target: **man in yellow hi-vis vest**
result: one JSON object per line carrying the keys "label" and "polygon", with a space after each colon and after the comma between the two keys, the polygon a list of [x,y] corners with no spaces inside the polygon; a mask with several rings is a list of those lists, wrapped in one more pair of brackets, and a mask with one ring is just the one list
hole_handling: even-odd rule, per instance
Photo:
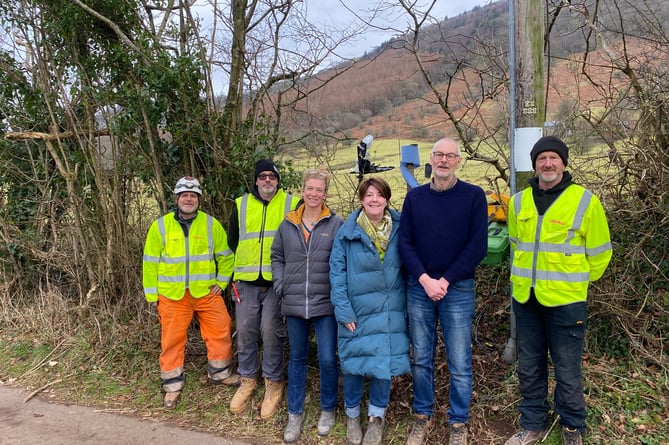
{"label": "man in yellow hi-vis vest", "polygon": [[157,219],[150,227],[145,243],[143,261],[143,284],[146,300],[157,309],[161,325],[161,346],[160,363],[162,386],[164,393],[163,405],[167,409],[175,409],[184,385],[184,355],[188,329],[194,315],[198,319],[202,338],[207,348],[207,372],[210,383],[235,386],[239,384],[239,376],[232,372],[232,321],[221,295],[231,278],[234,258],[227,242],[227,234],[218,220],[199,210],[202,189],[198,180],[189,176],[179,179],[174,190],[177,209]]}
{"label": "man in yellow hi-vis vest", "polygon": [[564,170],[568,163],[568,146],[556,136],[546,136],[537,141],[529,154],[537,177],[530,179],[530,187],[514,195],[510,200],[508,225],[513,254],[511,267],[512,305],[517,327],[519,388],[522,398],[520,404],[520,430],[507,441],[505,445],[531,445],[542,439],[550,425],[548,395],[548,352],[551,357],[555,373],[554,410],[560,417],[563,445],[582,445],[582,434],[586,428],[586,410],[583,388],[581,366],[587,316],[586,302],[589,283],[601,278],[613,255],[607,219],[601,202],[592,192],[573,182],[570,173]]}
{"label": "man in yellow hi-vis vest", "polygon": [[299,199],[281,189],[279,171],[271,160],[261,160],[256,163],[254,174],[254,185],[252,191],[237,198],[231,215],[228,233],[230,246],[235,253],[233,290],[236,296],[235,319],[237,338],[238,372],[241,377],[240,386],[230,402],[230,411],[235,414],[241,414],[246,410],[255,390],[259,369],[259,340],[262,339],[262,374],[265,384],[265,392],[259,417],[264,420],[273,416],[278,410],[284,392],[284,348],[286,336],[286,328],[280,310],[280,302],[273,288],[270,257],[272,244],[276,231],[288,212],[294,209]]}

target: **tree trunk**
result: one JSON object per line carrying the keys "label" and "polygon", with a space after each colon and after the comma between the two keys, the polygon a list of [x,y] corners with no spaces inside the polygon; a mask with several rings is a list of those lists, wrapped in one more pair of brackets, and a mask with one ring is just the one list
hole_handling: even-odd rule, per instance
{"label": "tree trunk", "polygon": [[244,51],[246,43],[246,25],[247,21],[245,16],[247,4],[247,0],[232,0],[233,33],[231,51],[231,62],[230,75],[228,87],[228,92],[223,112],[223,133],[221,139],[223,150],[227,151],[231,145],[232,137],[237,131],[242,121],[242,112],[243,82],[245,69],[244,64]]}

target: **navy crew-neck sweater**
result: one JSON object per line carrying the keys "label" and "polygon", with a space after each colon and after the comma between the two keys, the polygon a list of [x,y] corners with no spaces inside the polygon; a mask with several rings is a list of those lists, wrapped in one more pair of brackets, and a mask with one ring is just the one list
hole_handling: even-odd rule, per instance
{"label": "navy crew-neck sweater", "polygon": [[487,254],[487,202],[484,191],[478,186],[459,180],[452,189],[440,192],[431,189],[429,183],[413,189],[407,193],[402,209],[399,232],[399,248],[401,257],[410,274],[417,280],[424,272],[436,279],[443,277],[452,284],[463,279],[474,279],[476,267]]}

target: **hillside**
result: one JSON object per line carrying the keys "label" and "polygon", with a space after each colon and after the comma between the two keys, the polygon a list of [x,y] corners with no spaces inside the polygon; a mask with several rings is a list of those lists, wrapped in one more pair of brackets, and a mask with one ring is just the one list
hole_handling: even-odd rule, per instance
{"label": "hillside", "polygon": [[[380,138],[434,140],[445,135],[453,135],[453,128],[419,71],[414,55],[403,47],[402,38],[394,38],[368,52],[351,67],[341,66],[322,72],[307,81],[311,89],[329,79],[327,84],[308,97],[302,107],[323,119],[326,133],[334,134],[355,140],[371,133]],[[449,91],[450,103],[461,103],[464,110],[475,100],[483,101],[477,83],[491,82],[493,78],[502,86],[493,92],[498,106],[487,105],[481,109],[481,117],[471,122],[473,126],[501,119],[506,108],[508,87],[504,72],[508,72],[508,3],[500,1],[466,12],[425,29],[421,37],[421,57],[428,72],[441,92]],[[596,96],[591,83],[577,81],[573,61],[581,59],[586,48],[584,36],[587,30],[580,15],[563,9],[551,25],[550,63],[547,70],[548,76],[547,121],[563,119],[575,100],[592,101]],[[480,79],[481,73],[466,67],[482,61],[486,58],[490,56],[491,71],[496,70],[494,77]],[[648,4],[656,4],[657,21],[669,16],[669,6],[657,0],[653,0]],[[642,39],[631,39],[626,45],[642,49]],[[602,81],[606,81],[611,72],[601,70]],[[629,29],[634,27],[638,17],[629,21]],[[458,105],[453,111],[458,114]]]}

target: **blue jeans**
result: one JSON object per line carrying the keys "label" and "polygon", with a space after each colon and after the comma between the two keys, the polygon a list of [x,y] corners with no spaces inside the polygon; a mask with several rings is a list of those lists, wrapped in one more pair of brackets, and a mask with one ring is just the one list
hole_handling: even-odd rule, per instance
{"label": "blue jeans", "polygon": [[550,406],[547,400],[548,390],[548,352],[553,364],[556,383],[553,398],[556,412],[560,417],[561,424],[584,432],[586,427],[586,412],[581,370],[581,364],[586,328],[587,309],[585,301],[558,307],[546,307],[538,303],[533,292],[527,303],[523,304],[513,300],[512,304],[517,327],[519,388],[522,398],[519,408],[521,416],[520,423],[523,428],[536,431],[545,428],[549,425],[549,414]]}
{"label": "blue jeans", "polygon": [[310,319],[288,316],[286,319],[290,349],[288,368],[288,375],[287,398],[288,412],[292,414],[300,414],[304,412],[304,405],[306,392],[307,372],[307,362],[309,346],[310,327],[313,323],[317,341],[320,376],[320,402],[322,411],[335,411],[337,403],[338,387],[338,367],[336,354],[337,340],[337,323],[333,314]]}
{"label": "blue jeans", "polygon": [[[369,387],[369,397],[368,416],[373,416],[383,418],[390,399],[391,385],[391,380],[371,377]],[[361,412],[360,406],[362,401],[364,376],[348,374],[344,374],[343,379],[345,406],[346,413],[348,417],[353,418],[360,416]]]}
{"label": "blue jeans", "polygon": [[413,352],[412,373],[413,377],[414,399],[413,406],[415,414],[434,416],[434,364],[437,339],[437,321],[441,326],[442,334],[446,349],[450,382],[449,407],[447,412],[449,424],[468,422],[472,390],[472,349],[471,345],[472,329],[475,307],[475,282],[471,279],[463,280],[450,284],[446,296],[436,303],[430,299],[416,279],[410,277],[407,288],[407,309],[409,324],[409,331]]}
{"label": "blue jeans", "polygon": [[262,376],[268,380],[279,381],[284,380],[284,349],[286,333],[286,327],[280,311],[280,304],[279,299],[272,287],[263,288],[238,280],[236,284],[241,300],[235,307],[235,327],[237,331],[237,342],[238,372],[242,377],[251,378],[256,378],[260,367],[259,360],[259,340],[262,339]]}

